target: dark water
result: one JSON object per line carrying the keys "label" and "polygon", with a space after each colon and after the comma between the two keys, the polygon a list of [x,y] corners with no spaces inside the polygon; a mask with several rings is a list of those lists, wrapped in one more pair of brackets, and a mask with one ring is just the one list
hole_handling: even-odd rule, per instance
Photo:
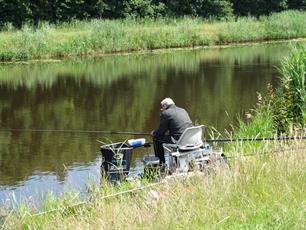
{"label": "dark water", "polygon": [[[0,65],[0,205],[13,205],[23,202],[36,206],[48,193],[61,194],[66,191],[86,191],[86,184],[99,182],[101,163],[98,140],[105,142],[126,140],[134,136],[115,136],[90,133],[25,132],[4,130],[11,129],[38,129],[140,131],[149,132],[159,124],[159,102],[165,97],[171,96],[178,105],[186,108],[194,122],[214,127],[221,131],[235,123],[235,117],[254,106],[256,102],[256,91],[266,94],[266,87],[268,83],[276,85],[278,73],[275,67],[280,65],[280,60],[289,54],[289,44],[276,44],[272,45],[259,45],[218,49],[207,49],[171,52],[162,54],[146,54],[72,60],[50,63],[7,65]],[[139,149],[134,156],[134,164],[143,154],[152,151],[148,149]]]}

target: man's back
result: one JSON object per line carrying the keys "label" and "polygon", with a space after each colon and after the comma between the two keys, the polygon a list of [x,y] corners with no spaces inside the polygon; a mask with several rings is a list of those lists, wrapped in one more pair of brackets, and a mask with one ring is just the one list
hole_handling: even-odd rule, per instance
{"label": "man's back", "polygon": [[192,122],[187,112],[183,109],[174,105],[170,105],[169,108],[161,113],[161,122],[160,126],[158,135],[164,135],[165,131],[169,130],[169,134],[175,138],[176,139],[178,139],[180,135],[184,132],[185,129],[192,126]]}
{"label": "man's back", "polygon": [[[178,140],[182,134],[187,128],[192,126],[192,122],[188,114],[183,108],[177,107],[171,98],[166,98],[161,101],[161,107],[160,122],[158,130],[154,130],[150,133],[153,137],[153,140],[155,156],[159,157],[161,165],[165,164],[165,158],[163,146],[164,143],[172,143],[171,136]],[[169,135],[165,134],[169,131]]]}

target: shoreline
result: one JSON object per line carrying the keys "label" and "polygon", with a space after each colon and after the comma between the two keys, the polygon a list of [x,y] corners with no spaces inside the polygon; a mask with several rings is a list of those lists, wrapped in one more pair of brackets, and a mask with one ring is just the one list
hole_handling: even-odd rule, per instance
{"label": "shoreline", "polygon": [[243,42],[236,42],[218,45],[214,44],[213,45],[195,46],[174,47],[172,48],[158,48],[149,50],[147,49],[131,51],[106,52],[96,51],[90,52],[86,54],[76,55],[70,54],[66,55],[61,58],[51,58],[46,56],[39,59],[30,59],[26,61],[0,61],[0,65],[21,64],[44,63],[60,62],[62,61],[80,58],[93,58],[98,57],[121,56],[136,55],[155,54],[159,54],[171,52],[187,50],[210,49],[217,49],[221,48],[222,49],[227,48],[259,45],[270,44],[276,44],[294,42],[306,42],[306,37],[299,37],[301,38],[268,40]]}
{"label": "shoreline", "polygon": [[43,24],[37,28],[30,25],[26,24],[19,30],[11,31],[0,31],[0,63],[27,63],[44,60],[45,61],[55,61],[79,57],[96,57],[105,56],[171,52],[178,50],[199,49],[233,47],[235,46],[285,42],[306,40],[306,27],[304,26],[306,17],[306,12],[296,11],[283,11],[285,12],[275,13],[268,16],[257,19],[250,17],[242,17],[235,20],[223,21],[204,21],[199,18],[193,18],[165,19],[153,20],[149,19],[140,21],[128,20],[112,20],[72,21],[71,23],[54,25],[50,24]]}

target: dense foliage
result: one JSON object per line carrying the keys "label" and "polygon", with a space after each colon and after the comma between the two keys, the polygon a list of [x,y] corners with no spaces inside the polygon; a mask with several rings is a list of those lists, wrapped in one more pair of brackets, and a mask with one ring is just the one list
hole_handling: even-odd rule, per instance
{"label": "dense foliage", "polygon": [[265,15],[287,9],[306,9],[306,0],[275,0],[271,1],[265,0],[247,0],[243,1],[235,0],[170,0],[124,0],[120,1],[114,0],[57,0],[53,1],[43,0],[0,0],[0,25],[13,25],[19,27],[26,22],[30,22],[36,24],[40,21],[46,21],[54,23],[62,21],[68,21],[74,19],[107,18],[111,19],[122,18],[130,18],[157,17],[161,16],[166,17],[195,16],[206,18],[211,18],[224,19],[233,16],[233,13],[238,16],[243,15],[255,15],[253,16]]}
{"label": "dense foliage", "polygon": [[[278,12],[284,10],[288,8],[288,3],[292,1],[288,0],[272,0],[274,1],[268,0],[246,0],[242,1],[236,0],[232,0],[235,14],[240,15],[246,16],[247,15],[253,15],[255,16],[266,15],[272,12]],[[302,9],[302,3],[301,5],[300,3],[299,8],[301,7]]]}

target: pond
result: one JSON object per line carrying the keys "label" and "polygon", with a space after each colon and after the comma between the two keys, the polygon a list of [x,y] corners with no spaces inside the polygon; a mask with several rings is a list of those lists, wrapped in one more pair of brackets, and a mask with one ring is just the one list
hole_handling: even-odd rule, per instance
{"label": "pond", "polygon": [[[279,43],[236,47],[188,50],[112,56],[61,61],[0,65],[0,200],[1,206],[13,207],[23,202],[37,206],[50,193],[58,195],[68,191],[77,191],[86,193],[87,183],[99,183],[100,174],[101,156],[99,150],[100,144],[97,140],[107,143],[135,138],[127,135],[104,135],[100,133],[89,133],[76,131],[102,130],[107,131],[126,131],[149,132],[158,126],[160,101],[167,96],[173,98],[177,105],[185,108],[194,122],[218,129],[221,132],[233,125],[238,114],[242,114],[255,106],[257,99],[255,92],[266,93],[268,84],[276,85],[279,74],[276,68],[282,59],[289,54],[291,45],[287,43]],[[152,149],[141,149],[133,155],[133,167],[140,162],[144,154],[151,153]],[[71,132],[58,132],[54,130],[76,130]],[[47,130],[33,133],[33,129]]]}

